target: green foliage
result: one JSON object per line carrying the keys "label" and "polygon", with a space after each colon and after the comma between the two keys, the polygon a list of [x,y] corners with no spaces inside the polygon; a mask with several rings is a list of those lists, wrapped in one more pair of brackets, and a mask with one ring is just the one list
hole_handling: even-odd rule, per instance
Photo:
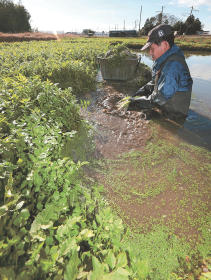
{"label": "green foliage", "polygon": [[130,59],[137,59],[137,55],[134,53],[130,52],[130,51],[124,43],[122,43],[115,45],[111,45],[109,51],[102,57],[105,58],[109,61],[109,64],[114,65],[122,65],[122,63],[125,63],[125,60]]}
{"label": "green foliage", "polygon": [[180,20],[179,20],[174,16],[160,13],[155,16],[150,18],[147,18],[145,23],[141,31],[142,35],[148,35],[148,33],[151,29],[160,24],[168,24],[172,26],[173,30],[177,31],[180,36],[184,33],[188,34],[186,35],[196,34],[197,32],[202,30],[202,25],[200,20],[192,15],[189,16],[184,22]]}
{"label": "green foliage", "polygon": [[196,31],[201,31],[202,29],[202,25],[199,19],[194,17],[193,15],[190,15],[186,20],[184,24],[185,24],[185,33],[189,35],[191,34],[195,34],[198,32]]}
{"label": "green foliage", "polygon": [[[3,62],[0,68],[1,73],[0,96],[0,145],[1,149],[0,160],[1,181],[0,212],[0,275],[2,279],[77,279],[80,275],[80,279],[97,279],[99,270],[104,279],[127,279],[130,273],[125,251],[121,249],[121,240],[124,233],[122,223],[102,201],[97,187],[84,185],[82,178],[83,166],[87,164],[86,157],[92,150],[92,134],[89,125],[80,117],[80,108],[73,93],[83,92],[93,87],[97,64],[93,50],[86,52],[81,47],[74,50],[62,44],[60,49],[56,44],[56,51],[52,54],[48,49],[42,49],[42,43],[37,45],[32,44],[29,50],[27,44],[21,45],[19,50],[15,45],[0,50]],[[49,58],[48,64],[43,60]],[[65,84],[70,80],[71,84]],[[89,55],[84,58],[85,53]],[[71,56],[72,60],[68,61]]]}
{"label": "green foliage", "polygon": [[49,80],[62,89],[72,88],[73,94],[83,94],[87,91],[95,88],[97,68],[97,55],[107,50],[106,44],[102,45],[98,41],[91,43],[85,42],[83,47],[80,46],[80,41],[74,44],[65,40],[60,42],[41,42],[37,45],[36,42],[26,43],[15,43],[11,45],[2,44],[0,47],[0,53],[2,60],[0,70],[1,77],[12,78],[21,75],[27,78],[38,77],[43,81]]}
{"label": "green foliage", "polygon": [[163,13],[158,13],[157,15],[150,18],[147,18],[143,27],[141,30],[141,33],[144,35],[148,35],[148,32],[154,27],[162,23],[162,24],[166,24],[173,25],[179,20],[173,15],[171,15]]}

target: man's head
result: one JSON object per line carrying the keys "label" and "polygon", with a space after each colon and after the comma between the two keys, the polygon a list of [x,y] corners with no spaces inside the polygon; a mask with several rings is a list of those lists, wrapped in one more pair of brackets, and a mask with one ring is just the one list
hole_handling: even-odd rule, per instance
{"label": "man's head", "polygon": [[141,50],[144,50],[150,47],[150,56],[151,54],[153,60],[155,60],[161,56],[163,54],[170,48],[173,46],[174,42],[174,34],[170,25],[162,24],[161,24],[152,29],[148,34],[148,40]]}

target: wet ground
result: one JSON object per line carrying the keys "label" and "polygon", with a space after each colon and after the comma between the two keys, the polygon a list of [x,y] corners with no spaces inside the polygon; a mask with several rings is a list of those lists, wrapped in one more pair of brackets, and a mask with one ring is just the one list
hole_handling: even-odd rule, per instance
{"label": "wet ground", "polygon": [[130,151],[134,149],[142,149],[145,145],[147,141],[152,135],[148,126],[149,122],[145,113],[139,112],[126,111],[124,108],[120,109],[118,107],[119,102],[126,96],[121,90],[114,89],[117,84],[107,83],[96,91],[91,93],[86,97],[91,103],[87,111],[84,111],[83,114],[95,128],[95,135],[96,147],[98,154],[105,158],[115,158],[121,153]]}
{"label": "wet ground", "polygon": [[[206,150],[197,152],[197,146],[203,146],[201,138],[184,128],[182,124],[177,124],[161,117],[158,111],[150,115],[145,112],[131,112],[119,107],[120,100],[126,96],[124,83],[113,83],[103,82],[96,92],[92,92],[86,95],[85,99],[91,101],[87,109],[82,110],[82,115],[93,125],[94,129],[97,159],[102,159],[104,164],[100,172],[89,171],[89,176],[93,178],[99,183],[104,185],[107,199],[127,224],[144,229],[149,229],[154,224],[164,224],[171,227],[175,233],[188,238],[197,238],[200,229],[206,222],[209,211],[209,187],[211,183],[210,178],[210,153]],[[189,144],[196,144],[196,150],[189,148]],[[127,90],[127,95],[133,94]]]}

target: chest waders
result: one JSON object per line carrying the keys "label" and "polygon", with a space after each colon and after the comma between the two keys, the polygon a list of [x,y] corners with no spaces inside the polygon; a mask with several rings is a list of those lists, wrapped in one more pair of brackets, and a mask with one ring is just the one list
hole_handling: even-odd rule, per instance
{"label": "chest waders", "polygon": [[[177,92],[169,99],[167,101],[164,105],[158,107],[164,112],[164,113],[173,118],[178,118],[185,117],[187,116],[190,104],[192,87],[189,91],[179,91]],[[159,70],[156,74],[155,79],[154,92],[158,93],[158,82],[160,75],[161,72],[166,62],[171,61],[177,61],[181,63],[184,67],[187,72],[189,73],[189,69],[186,62],[184,58],[178,55],[174,54],[173,54],[166,59],[161,66]]]}
{"label": "chest waders", "polygon": [[141,88],[141,89],[137,96],[140,94],[140,97],[130,99],[130,103],[128,107],[128,111],[139,111],[143,109],[152,109],[156,107],[160,109],[167,117],[174,119],[184,119],[187,115],[189,109],[191,97],[191,93],[192,89],[188,91],[179,91],[174,94],[170,99],[166,100],[163,96],[158,90],[158,81],[163,68],[168,61],[178,61],[184,66],[185,70],[189,73],[188,67],[184,58],[176,54],[173,54],[166,59],[161,65],[160,69],[156,73],[154,80],[149,86],[149,90],[146,92],[145,88]]}

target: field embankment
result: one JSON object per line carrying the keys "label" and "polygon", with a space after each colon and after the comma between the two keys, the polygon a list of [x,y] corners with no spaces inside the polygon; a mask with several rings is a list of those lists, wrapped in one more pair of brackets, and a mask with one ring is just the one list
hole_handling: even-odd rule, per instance
{"label": "field embankment", "polygon": [[[195,51],[202,51],[211,52],[211,36],[187,35],[183,35],[185,36],[177,36],[175,39],[175,43],[179,46],[180,46],[182,50]],[[140,50],[147,40],[147,36],[142,36],[144,37],[136,38],[104,38],[111,41],[124,42],[129,48],[134,49]]]}
{"label": "field embankment", "polygon": [[15,42],[32,41],[38,41],[43,40],[41,41],[57,40],[57,37],[53,34],[38,32],[33,32],[17,33],[4,33],[0,32],[0,42]]}

